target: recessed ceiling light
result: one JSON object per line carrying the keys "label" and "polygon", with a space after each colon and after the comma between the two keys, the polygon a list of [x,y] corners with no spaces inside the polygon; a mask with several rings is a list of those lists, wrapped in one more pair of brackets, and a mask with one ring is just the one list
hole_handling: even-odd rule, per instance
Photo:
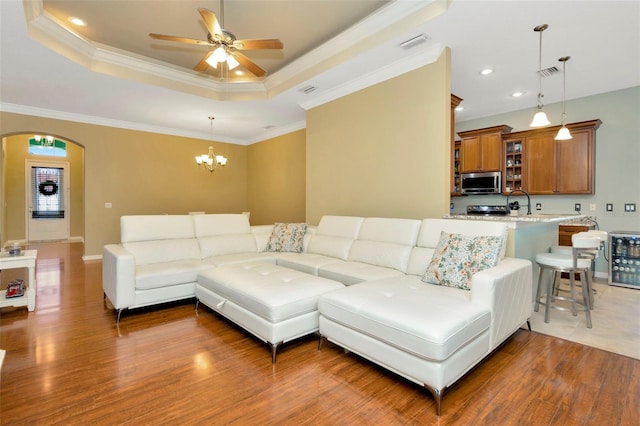
{"label": "recessed ceiling light", "polygon": [[73,25],[83,27],[87,25],[85,21],[79,18],[75,17],[69,17],[68,19]]}
{"label": "recessed ceiling light", "polygon": [[521,91],[520,91],[516,91],[511,94],[512,97],[520,97],[525,93]]}
{"label": "recessed ceiling light", "polygon": [[465,108],[462,106],[457,106],[455,109],[455,111],[459,112],[464,110]]}
{"label": "recessed ceiling light", "polygon": [[492,74],[494,70],[490,68],[487,68],[480,71],[481,76],[482,75],[487,75]]}

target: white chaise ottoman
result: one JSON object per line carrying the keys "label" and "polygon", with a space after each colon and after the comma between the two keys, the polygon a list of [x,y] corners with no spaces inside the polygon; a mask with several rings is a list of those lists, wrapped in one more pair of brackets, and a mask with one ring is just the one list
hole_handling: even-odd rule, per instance
{"label": "white chaise ottoman", "polygon": [[491,313],[485,306],[471,302],[469,292],[449,287],[426,284],[417,276],[406,275],[400,278],[372,281],[350,286],[342,290],[320,296],[318,307],[320,313],[319,328],[321,346],[323,339],[327,339],[402,376],[427,388],[434,396],[438,415],[440,415],[441,398],[445,390],[488,353],[490,346],[489,330],[491,322]]}
{"label": "white chaise ottoman", "polygon": [[275,363],[277,350],[282,343],[316,332],[318,328],[317,300],[321,294],[344,287],[342,283],[264,262],[250,262],[238,264],[226,265],[201,272],[198,276],[195,292],[198,301],[236,323],[262,340],[271,345],[272,362]]}

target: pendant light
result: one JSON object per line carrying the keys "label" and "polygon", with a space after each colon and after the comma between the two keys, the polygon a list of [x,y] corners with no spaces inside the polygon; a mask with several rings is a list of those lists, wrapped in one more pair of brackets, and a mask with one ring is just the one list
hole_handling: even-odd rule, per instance
{"label": "pendant light", "polygon": [[529,127],[540,127],[545,126],[551,124],[543,110],[543,105],[542,100],[543,96],[542,91],[542,32],[548,28],[548,24],[543,24],[535,27],[534,31],[540,33],[539,42],[539,62],[538,77],[539,83],[537,111]]}
{"label": "pendant light", "polygon": [[566,126],[566,120],[567,116],[565,112],[565,102],[566,80],[566,63],[570,58],[570,56],[563,56],[558,60],[563,63],[563,81],[562,104],[562,111],[561,122],[562,126],[555,137],[555,140],[567,140],[572,139],[572,135],[571,135],[569,130]]}

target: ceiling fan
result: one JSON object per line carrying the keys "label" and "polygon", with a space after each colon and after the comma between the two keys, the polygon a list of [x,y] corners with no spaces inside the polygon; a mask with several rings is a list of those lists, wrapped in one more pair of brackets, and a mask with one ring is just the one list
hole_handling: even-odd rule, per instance
{"label": "ceiling fan", "polygon": [[195,71],[203,72],[210,66],[217,69],[220,64],[226,64],[228,69],[235,69],[239,64],[257,77],[265,76],[267,72],[239,51],[244,50],[283,49],[283,43],[278,39],[260,39],[238,40],[233,33],[224,29],[224,1],[220,0],[221,21],[219,22],[214,12],[204,8],[197,8],[208,30],[207,40],[200,40],[182,37],[150,33],[149,36],[154,39],[201,45],[206,45],[214,47],[201,60],[194,68]]}

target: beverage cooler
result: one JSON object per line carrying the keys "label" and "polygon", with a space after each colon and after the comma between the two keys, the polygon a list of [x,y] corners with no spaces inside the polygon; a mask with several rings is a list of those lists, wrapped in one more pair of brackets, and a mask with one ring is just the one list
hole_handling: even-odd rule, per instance
{"label": "beverage cooler", "polygon": [[614,231],[609,234],[609,244],[611,258],[608,283],[612,285],[640,289],[640,232]]}

